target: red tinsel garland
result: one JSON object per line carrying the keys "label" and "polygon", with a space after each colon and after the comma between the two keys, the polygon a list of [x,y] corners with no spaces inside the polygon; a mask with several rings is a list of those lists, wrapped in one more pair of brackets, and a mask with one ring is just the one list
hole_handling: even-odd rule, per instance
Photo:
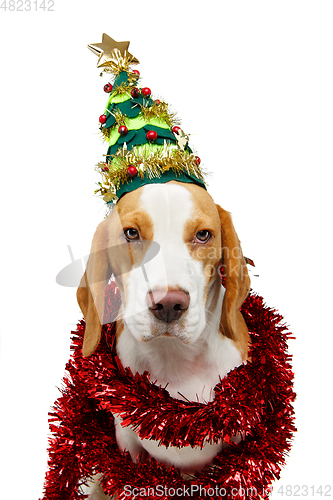
{"label": "red tinsel garland", "polygon": [[[267,489],[273,480],[278,478],[295,430],[292,403],[295,398],[292,386],[293,376],[287,352],[287,340],[290,335],[277,312],[265,306],[261,297],[251,292],[241,309],[250,332],[252,361],[233,370],[215,388],[215,399],[207,404],[196,403],[172,399],[166,390],[151,383],[148,373],[133,376],[129,369],[123,368],[113,348],[115,325],[111,322],[104,326],[101,344],[90,358],[83,358],[81,351],[85,325],[81,320],[73,337],[72,356],[66,367],[62,396],[58,399],[50,416],[50,426],[53,436],[50,440],[49,457],[49,469],[46,476],[44,500],[73,500],[86,498],[79,490],[85,478],[97,473],[103,474],[101,482],[105,492],[111,496],[117,493],[122,498],[132,499],[143,488],[142,494],[151,499],[190,496],[200,499],[209,496],[218,499],[227,498],[252,499],[265,498]],[[167,446],[201,446],[204,441],[216,442],[222,438],[229,443],[231,436],[241,433],[243,440],[237,445],[232,444],[215,458],[213,464],[189,479],[184,479],[177,468],[164,466],[151,459],[146,463],[134,464],[129,455],[120,453],[116,443],[112,413],[121,415],[125,424],[133,426],[141,437],[154,439]],[[119,307],[119,292],[113,283],[106,288],[106,319],[112,321]]]}

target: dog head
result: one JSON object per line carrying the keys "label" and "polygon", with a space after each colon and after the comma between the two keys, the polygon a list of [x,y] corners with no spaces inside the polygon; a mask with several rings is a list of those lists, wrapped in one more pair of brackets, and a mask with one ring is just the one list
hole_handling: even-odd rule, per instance
{"label": "dog head", "polygon": [[163,184],[149,184],[123,196],[109,215],[98,227],[94,236],[86,270],[77,292],[78,301],[86,322],[86,328],[83,347],[83,356],[89,356],[94,352],[100,340],[104,306],[104,289],[113,273],[122,296],[122,319],[137,342],[147,342],[158,337],[176,337],[186,344],[191,344],[199,338],[207,323],[207,311],[222,288],[218,268],[222,261],[226,280],[226,288],[220,313],[219,333],[233,340],[245,361],[248,347],[248,330],[239,309],[249,291],[250,281],[240,245],[230,214],[214,203],[210,195],[198,185],[173,181]]}

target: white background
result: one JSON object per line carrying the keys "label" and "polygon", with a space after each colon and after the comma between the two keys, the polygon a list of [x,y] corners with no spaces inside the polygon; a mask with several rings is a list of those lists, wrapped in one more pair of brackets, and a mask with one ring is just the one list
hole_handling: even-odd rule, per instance
{"label": "white background", "polygon": [[131,40],[130,50],[141,62],[142,83],[152,89],[154,98],[163,97],[178,114],[204,166],[213,173],[208,187],[215,200],[231,212],[246,255],[254,260],[261,277],[252,279],[252,287],[284,315],[297,340],[291,341],[298,399],[295,405],[298,431],[293,448],[279,482],[275,483],[273,499],[286,497],[278,493],[279,487],[290,485],[294,494],[298,485],[332,485],[332,387],[331,366],[332,340],[331,291],[332,269],[331,203],[333,108],[333,3],[325,0],[236,1],[103,1],[54,0],[54,12],[33,11],[20,12],[0,9],[1,91],[0,95],[1,145],[1,435],[1,498],[36,500],[41,496],[47,459],[48,411],[56,398],[69,354],[70,332],[81,317],[73,289],[56,285],[55,276],[71,259],[66,245],[70,245],[76,259],[88,253],[94,229],[104,216],[104,204],[92,194],[99,179],[93,168],[107,150],[98,133],[98,116],[103,112],[106,96],[102,89],[107,80],[99,77],[96,57],[85,46],[100,41],[104,31],[117,40]]}

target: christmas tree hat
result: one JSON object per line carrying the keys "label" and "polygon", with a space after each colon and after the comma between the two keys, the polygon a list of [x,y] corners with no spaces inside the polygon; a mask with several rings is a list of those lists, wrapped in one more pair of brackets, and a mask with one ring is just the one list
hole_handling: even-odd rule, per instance
{"label": "christmas tree hat", "polygon": [[102,69],[102,73],[112,74],[115,80],[104,85],[104,90],[109,96],[105,110],[99,118],[101,132],[108,145],[105,161],[97,164],[97,169],[103,177],[96,192],[108,203],[114,202],[125,194],[149,183],[163,183],[173,180],[194,183],[205,188],[199,157],[194,154],[188,145],[188,137],[182,130],[174,114],[170,112],[166,102],[152,99],[150,88],[138,86],[140,75],[139,71],[130,69],[132,65],[140,62],[127,51],[130,42],[117,42],[104,33],[101,43],[87,45],[99,57],[97,66]]}

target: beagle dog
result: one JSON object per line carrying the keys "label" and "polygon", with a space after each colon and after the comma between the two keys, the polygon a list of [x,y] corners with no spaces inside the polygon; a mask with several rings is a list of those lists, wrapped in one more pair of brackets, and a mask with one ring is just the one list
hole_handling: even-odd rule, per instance
{"label": "beagle dog", "polygon": [[[172,397],[205,403],[214,399],[214,388],[227,373],[247,360],[249,337],[246,324],[239,310],[250,289],[250,280],[240,244],[229,213],[216,204],[206,190],[195,184],[173,181],[165,183],[146,185],[123,196],[117,203],[109,215],[98,227],[94,236],[86,270],[78,289],[77,298],[86,322],[82,356],[91,356],[99,343],[103,319],[105,286],[113,274],[121,294],[122,305],[116,324],[116,351],[124,367],[129,367],[133,374],[148,371],[156,384],[165,387]],[[199,470],[211,462],[225,444],[205,444],[202,449],[187,447],[181,448],[160,446],[157,442],[140,438],[132,428],[121,426],[121,417],[114,415],[117,442],[121,451],[129,451],[133,462],[149,455],[164,464],[176,466],[185,473]],[[221,283],[219,266],[222,261],[225,277],[225,289]],[[96,485],[89,492],[99,489]]]}

